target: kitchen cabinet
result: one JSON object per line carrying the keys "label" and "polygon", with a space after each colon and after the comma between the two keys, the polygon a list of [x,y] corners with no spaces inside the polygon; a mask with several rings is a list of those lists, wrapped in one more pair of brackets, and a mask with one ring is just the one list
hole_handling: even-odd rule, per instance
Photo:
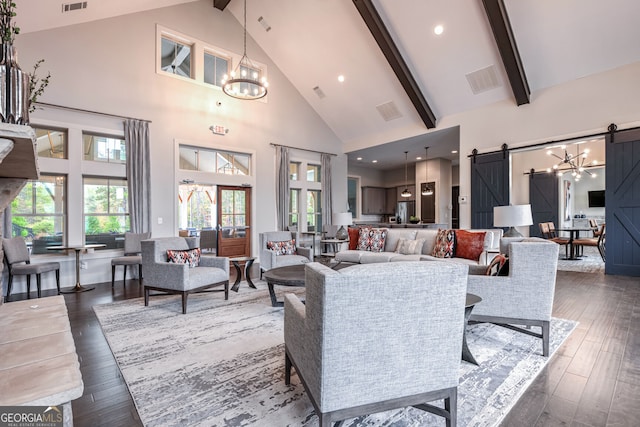
{"label": "kitchen cabinet", "polygon": [[397,206],[397,191],[396,187],[386,188],[386,199],[385,204],[386,206],[385,213],[389,215],[395,215]]}
{"label": "kitchen cabinet", "polygon": [[382,187],[362,187],[362,213],[366,215],[377,215],[386,214],[386,189]]}

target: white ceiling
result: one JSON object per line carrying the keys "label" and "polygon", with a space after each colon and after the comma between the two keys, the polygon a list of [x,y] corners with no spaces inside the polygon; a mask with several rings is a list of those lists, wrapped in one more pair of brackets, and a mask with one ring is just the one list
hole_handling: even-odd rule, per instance
{"label": "white ceiling", "polygon": [[[426,128],[351,0],[247,0],[247,31],[271,58],[338,137],[343,140],[351,162],[357,156],[388,160],[377,164],[377,168],[388,169],[404,164],[404,151],[408,149],[410,158],[424,154],[424,147],[429,145],[429,157],[459,158],[450,152],[457,147],[458,129]],[[482,0],[374,0],[375,5],[426,99],[437,118],[475,109],[498,101],[509,100],[516,104],[482,4]],[[640,25],[636,24],[640,13],[640,0],[504,0],[531,93],[530,102],[535,103],[537,93],[544,89],[586,76],[640,61]],[[88,9],[62,14],[61,3],[48,0],[19,1],[16,21],[24,33],[188,2],[193,0],[88,0]],[[500,86],[475,96],[464,75],[494,65]],[[375,106],[392,101],[403,116],[388,122],[383,119]],[[243,1],[232,0],[227,8],[242,24]],[[436,24],[444,25],[444,33],[437,37],[432,30]],[[320,100],[312,89],[318,85],[327,96]],[[267,32],[257,20],[261,15],[272,28]],[[337,81],[339,73],[345,76],[344,84]],[[220,12],[212,7],[212,14]]]}

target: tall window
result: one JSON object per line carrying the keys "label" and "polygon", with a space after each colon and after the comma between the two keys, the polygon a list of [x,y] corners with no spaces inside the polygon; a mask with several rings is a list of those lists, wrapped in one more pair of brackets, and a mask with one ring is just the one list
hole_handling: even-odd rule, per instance
{"label": "tall window", "polygon": [[322,220],[321,197],[321,190],[308,190],[307,193],[306,214],[307,220],[307,231],[321,231]]}
{"label": "tall window", "polygon": [[163,36],[161,43],[161,69],[166,72],[188,78],[192,78],[191,71],[192,68],[191,63],[191,46]]}
{"label": "tall window", "polygon": [[321,182],[321,177],[320,173],[321,167],[320,165],[307,164],[307,181],[312,182]]}
{"label": "tall window", "polygon": [[58,129],[32,126],[36,135],[36,150],[38,154],[38,157],[45,158],[50,158],[67,159],[67,131],[63,129]]}
{"label": "tall window", "polygon": [[127,179],[95,177],[83,177],[84,193],[84,217],[85,243],[105,243],[106,247],[101,249],[114,249],[122,246],[120,238],[124,236],[124,232],[130,230],[130,223],[127,199]]}
{"label": "tall window", "polygon": [[46,175],[42,174],[39,180],[32,180],[28,181],[16,198],[12,202],[11,206],[12,218],[12,236],[23,236],[27,242],[32,244],[32,254],[47,254],[47,246],[61,245],[64,241],[64,237],[66,218],[66,201],[65,197],[66,185],[66,177],[62,175]]}
{"label": "tall window", "polygon": [[83,140],[84,160],[96,161],[114,163],[126,164],[126,144],[124,138],[84,133],[83,136]]}
{"label": "tall window", "polygon": [[297,227],[299,220],[299,201],[301,189],[290,189],[290,194],[289,217],[289,227]]}
{"label": "tall window", "polygon": [[298,231],[307,232],[322,232],[322,208],[321,185],[321,166],[310,161],[302,160],[300,161],[296,160],[289,163],[290,193],[289,220],[289,225],[297,225]]}

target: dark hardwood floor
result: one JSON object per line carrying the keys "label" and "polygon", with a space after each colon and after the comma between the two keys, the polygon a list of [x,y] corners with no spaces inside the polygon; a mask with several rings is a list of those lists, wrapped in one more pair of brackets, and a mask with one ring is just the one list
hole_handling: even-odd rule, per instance
{"label": "dark hardwood floor", "polygon": [[[636,278],[559,271],[554,306],[554,316],[577,320],[580,324],[506,417],[502,426],[640,426],[640,279]],[[75,427],[92,426],[142,426],[129,393],[94,314],[91,306],[125,299],[141,297],[141,288],[136,280],[128,281],[125,288],[120,280],[112,291],[110,283],[98,284],[95,290],[79,294],[65,295],[73,334],[80,361],[85,388],[83,396],[73,402],[74,421]],[[12,299],[21,299],[26,295],[15,295]],[[54,293],[47,290],[46,295]]]}

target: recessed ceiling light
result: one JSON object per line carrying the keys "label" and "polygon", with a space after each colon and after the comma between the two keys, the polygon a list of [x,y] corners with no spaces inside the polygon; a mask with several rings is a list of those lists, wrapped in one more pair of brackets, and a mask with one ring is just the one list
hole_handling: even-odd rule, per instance
{"label": "recessed ceiling light", "polygon": [[376,163],[379,161],[376,160],[372,160],[372,163]]}
{"label": "recessed ceiling light", "polygon": [[451,152],[452,154],[456,154],[459,152],[456,150],[452,150]]}
{"label": "recessed ceiling light", "polygon": [[444,29],[442,25],[436,25],[434,28],[434,33],[437,35],[441,35],[443,33]]}
{"label": "recessed ceiling light", "polygon": [[360,161],[364,158],[361,157],[357,157],[357,160]]}
{"label": "recessed ceiling light", "polygon": [[338,77],[338,81],[340,82],[344,82],[345,78],[344,75],[339,75]]}

